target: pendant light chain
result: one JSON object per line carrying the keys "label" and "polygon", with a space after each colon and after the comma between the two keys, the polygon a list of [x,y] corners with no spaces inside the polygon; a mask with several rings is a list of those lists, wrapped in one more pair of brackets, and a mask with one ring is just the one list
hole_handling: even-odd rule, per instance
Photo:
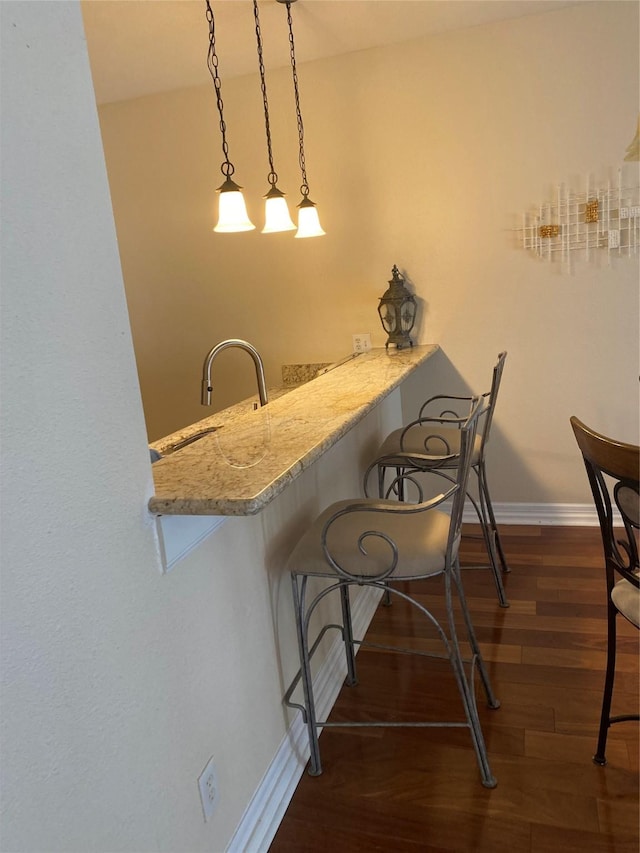
{"label": "pendant light chain", "polygon": [[221,172],[229,179],[235,170],[233,165],[229,159],[228,152],[228,144],[226,140],[226,125],[223,115],[223,102],[221,94],[221,82],[218,67],[218,59],[215,47],[215,22],[212,9],[209,0],[206,0],[206,16],[209,26],[209,44],[207,60],[208,69],[212,77],[216,94],[216,101],[220,119],[219,123],[222,139],[222,149],[225,160],[221,167]]}
{"label": "pendant light chain", "polygon": [[278,177],[274,169],[268,103],[263,55],[263,50],[261,30],[260,26],[258,4],[257,0],[253,0],[257,48],[263,100],[267,146],[270,171],[268,176],[268,180],[271,186],[275,187]]}
{"label": "pendant light chain", "polygon": [[300,106],[297,71],[296,64],[295,49],[291,11],[291,3],[287,1],[286,5],[289,34],[290,54],[293,80],[299,142],[299,161],[302,177],[302,184],[300,188],[301,193],[304,199],[307,199],[309,194],[309,187],[307,181],[304,148],[304,131]]}

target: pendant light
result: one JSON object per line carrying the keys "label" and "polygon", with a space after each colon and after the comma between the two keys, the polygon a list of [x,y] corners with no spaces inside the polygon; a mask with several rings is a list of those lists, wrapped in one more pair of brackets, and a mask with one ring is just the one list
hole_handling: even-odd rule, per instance
{"label": "pendant light", "polygon": [[299,141],[299,161],[302,178],[302,183],[301,187],[302,199],[298,206],[298,227],[295,237],[300,238],[321,236],[326,233],[322,228],[320,224],[316,206],[309,198],[309,188],[307,180],[304,149],[304,132],[300,106],[297,71],[296,67],[295,48],[291,11],[291,0],[277,0],[286,5],[289,34],[290,53],[294,90]]}
{"label": "pendant light", "polygon": [[226,233],[252,230],[256,227],[249,219],[240,186],[231,179],[235,169],[228,156],[228,145],[226,139],[226,126],[223,115],[223,103],[221,95],[221,83],[218,68],[218,59],[215,47],[215,21],[210,1],[206,0],[206,15],[209,26],[209,45],[207,63],[215,88],[217,108],[219,113],[224,161],[221,167],[225,180],[217,190],[220,194],[218,222],[213,231]]}
{"label": "pendant light", "polygon": [[268,177],[270,189],[265,196],[265,223],[262,233],[271,233],[294,230],[296,226],[291,219],[284,193],[277,186],[278,176],[274,169],[267,94],[261,32],[259,19],[258,0],[253,0],[257,47],[264,111],[267,148],[270,171]]}

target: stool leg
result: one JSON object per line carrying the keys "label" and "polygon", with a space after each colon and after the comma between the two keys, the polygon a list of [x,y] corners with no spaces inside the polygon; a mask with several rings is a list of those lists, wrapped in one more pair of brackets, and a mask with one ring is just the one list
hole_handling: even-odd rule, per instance
{"label": "stool leg", "polygon": [[[474,469],[477,476],[479,499],[476,509],[478,513],[487,552],[494,579],[500,606],[507,608],[509,604],[504,588],[497,547],[499,540],[495,518],[492,523],[493,511],[490,501],[490,496],[486,484],[484,466],[480,463]],[[506,564],[501,561],[502,567]]]}
{"label": "stool leg", "polygon": [[380,498],[384,498],[384,485],[386,470],[385,466],[378,464],[378,494]]}
{"label": "stool leg", "polygon": [[346,583],[342,585],[340,590],[343,622],[343,636],[344,640],[347,664],[347,677],[345,683],[349,686],[355,686],[358,682],[356,672],[354,648],[351,614],[349,591],[349,587]]}
{"label": "stool leg", "polygon": [[[404,501],[405,496],[404,489],[404,483],[403,474],[406,469],[403,467],[395,467],[395,479],[392,483],[389,491],[391,494],[395,492],[399,501]],[[387,497],[385,493],[385,478],[387,465],[378,462],[378,494],[379,498],[384,499]]]}
{"label": "stool leg", "polygon": [[[450,659],[462,700],[476,755],[481,775],[481,780],[484,787],[491,788],[496,787],[497,782],[491,770],[486,747],[473,692],[473,686],[469,681],[466,674],[458,641],[453,610],[451,583],[451,573],[448,569],[445,573],[445,592],[450,641]],[[462,587],[457,584],[458,592]]]}
{"label": "stool leg", "polygon": [[484,497],[490,528],[492,532],[503,572],[507,573],[511,571],[504,553],[498,528],[496,522],[487,480],[486,469],[483,458],[478,465],[478,478]]}
{"label": "stool leg", "polygon": [[306,720],[310,752],[310,761],[309,774],[313,776],[321,775],[322,771],[320,756],[310,661],[307,632],[308,626],[305,611],[306,576],[299,579],[296,574],[292,573],[293,594],[301,669]]}
{"label": "stool leg", "polygon": [[[384,488],[386,469],[385,465],[379,464],[378,467],[378,496],[382,499],[384,498],[385,488]],[[389,607],[392,603],[391,596],[388,585],[385,584],[385,589],[382,600],[383,606]]]}
{"label": "stool leg", "polygon": [[500,706],[500,701],[496,699],[477,640],[467,603],[461,576],[460,562],[456,559],[455,570],[456,585],[461,608],[472,652],[475,657],[487,700],[488,706],[492,709],[498,709]]}
{"label": "stool leg", "polygon": [[617,612],[613,603],[609,597],[607,614],[608,622],[607,655],[607,661],[600,724],[596,753],[593,757],[593,762],[604,767],[607,763],[605,754],[608,731],[610,723],[610,715],[615,672],[616,646],[616,624]]}

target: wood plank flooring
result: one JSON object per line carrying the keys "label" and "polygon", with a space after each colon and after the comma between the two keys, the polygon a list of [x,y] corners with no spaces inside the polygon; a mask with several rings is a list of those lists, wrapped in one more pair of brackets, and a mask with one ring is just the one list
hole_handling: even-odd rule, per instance
{"label": "wood plank flooring", "polygon": [[[497,788],[482,788],[468,729],[325,729],[320,738],[323,774],[314,778],[305,773],[270,848],[270,853],[329,853],[471,851],[518,853],[639,853],[638,723],[622,723],[610,729],[605,769],[593,764],[605,667],[606,615],[600,538],[597,529],[505,526],[500,533],[512,571],[505,579],[511,608],[499,608],[489,570],[468,569],[464,582],[476,630],[501,709],[488,710],[478,689],[480,715]],[[379,717],[398,720],[452,717],[463,712],[448,663],[362,648],[357,657],[359,685],[343,688],[330,719]],[[392,608],[379,607],[368,633],[368,640],[381,642],[392,636],[426,649],[435,648],[433,632],[396,597]],[[636,713],[638,706],[638,630],[619,619],[618,663],[613,703],[613,713]],[[464,538],[462,565],[485,560],[480,541]],[[426,582],[424,597],[436,611],[443,606]]]}

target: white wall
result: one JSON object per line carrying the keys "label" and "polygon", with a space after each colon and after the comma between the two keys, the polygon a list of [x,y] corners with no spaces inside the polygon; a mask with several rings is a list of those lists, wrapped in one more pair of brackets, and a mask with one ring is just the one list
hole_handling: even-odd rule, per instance
{"label": "white wall", "polygon": [[[338,447],[257,518],[233,519],[171,574],[163,576],[146,504],[152,487],[144,424],[79,7],[76,2],[2,3],[2,525],[1,848],[8,853],[115,851],[180,853],[224,849],[285,734],[287,722],[281,703],[284,683],[295,670],[296,645],[292,627],[290,588],[279,575],[293,540],[321,503],[356,489],[363,454],[398,420],[384,420],[382,408],[346,440],[347,465]],[[221,794],[214,821],[204,825],[196,781],[210,755],[215,755]]]}
{"label": "white wall", "polygon": [[[288,729],[281,696],[298,663],[289,583],[281,568],[297,535],[326,502],[358,490],[360,469],[383,434],[399,422],[399,391],[257,517],[231,520],[168,575],[161,575],[153,522],[145,510],[152,485],[142,410],[80,12],[77,2],[0,3],[2,30],[2,381],[1,774],[2,816],[0,846],[7,853],[122,853],[223,851]],[[216,760],[221,798],[213,821],[204,824],[196,780],[211,754]]]}
{"label": "white wall", "polygon": [[[321,505],[358,488],[358,470],[397,414],[385,406],[261,514],[253,519],[232,519],[168,576],[161,576],[153,529],[144,507],[152,487],[145,432],[79,9],[76,2],[2,2],[2,415],[1,740],[2,850],[61,853],[223,850],[285,733],[286,719],[279,699],[295,665],[289,588],[279,569],[296,536]],[[405,266],[429,302],[424,336],[439,339],[465,379],[481,381],[498,347],[507,344],[514,355],[499,428],[511,442],[530,386],[534,399],[528,419],[537,423],[518,439],[531,458],[541,451],[535,435],[547,416],[589,395],[589,413],[629,426],[633,419],[614,414],[630,397],[606,375],[635,360],[637,339],[630,341],[632,275],[627,268],[609,273],[588,269],[580,280],[552,276],[520,253],[489,252],[479,239],[476,253],[464,254],[445,228],[436,240],[426,220],[397,219],[400,201],[387,213],[378,195],[367,219],[367,205],[353,200],[392,183],[393,168],[400,167],[401,189],[411,188],[405,160],[418,144],[407,123],[424,100],[431,107],[437,96],[433,72],[426,75],[422,95],[396,90],[393,105],[377,103],[377,87],[353,103],[380,117],[367,131],[375,142],[345,156],[345,197],[338,198],[332,160],[319,156],[362,128],[340,99],[327,97],[346,73],[381,82],[404,74],[402,62],[444,63],[449,53],[490,35],[483,29],[404,51],[394,65],[374,52],[308,67],[309,140],[315,115],[335,132],[335,144],[315,148],[325,136],[309,147],[310,181],[331,233],[324,241],[296,242],[281,255],[271,247],[249,262],[242,246],[218,256],[218,242],[207,244],[208,271],[221,263],[222,282],[253,281],[262,261],[272,261],[267,287],[251,293],[257,311],[296,304],[298,316],[319,318],[311,337],[287,322],[288,338],[277,338],[275,360],[320,359],[337,346],[338,332],[327,334],[331,313],[322,307],[327,293],[348,300],[343,334],[368,323],[393,261]],[[494,178],[510,163],[500,202],[494,202],[488,177],[476,205],[493,211],[490,221],[540,195],[539,183],[605,163],[628,144],[635,106],[610,106],[585,60],[580,66],[603,118],[596,127],[579,113],[580,132],[570,129],[559,153],[549,140],[544,169],[529,150],[534,177],[503,156]],[[625,103],[633,101],[634,77],[616,66],[637,49],[629,6],[588,4],[571,19],[557,18],[558,40],[607,50],[608,84]],[[195,780],[210,755],[215,755],[222,791],[214,822],[202,822]],[[430,132],[430,150],[444,154],[456,128],[468,129],[465,109],[450,118],[451,130],[436,146],[446,115],[431,123],[425,106],[420,129]],[[523,47],[524,31],[513,24],[492,29],[497,61],[504,61],[515,29],[514,55]],[[417,151],[412,172],[430,169],[427,190],[447,173]],[[225,314],[220,330],[204,328],[198,350],[232,331]],[[556,356],[558,374],[572,378],[554,391],[545,362]],[[193,215],[192,206],[171,200],[177,223]],[[351,206],[365,216],[361,230],[347,230]],[[513,302],[523,311],[503,327],[499,320]],[[457,320],[454,305],[466,302],[473,322]],[[574,349],[553,341],[569,325]],[[493,334],[473,345],[467,341],[475,327]],[[202,269],[188,268],[199,298]],[[520,289],[498,288],[506,271]],[[537,346],[521,344],[532,322]],[[440,210],[420,208],[435,228]],[[522,131],[522,143],[536,127],[533,116]],[[258,339],[258,326],[237,330]],[[170,277],[148,279],[168,289]],[[548,41],[556,30],[539,24]],[[537,374],[531,352],[544,361]],[[456,147],[462,162],[470,144]],[[475,288],[464,285],[467,268]]]}
{"label": "white wall", "polygon": [[[204,353],[215,341],[235,335],[250,339],[264,352],[270,381],[277,379],[282,362],[331,360],[349,352],[352,332],[372,331],[375,346],[385,343],[376,310],[394,262],[404,270],[421,302],[420,341],[440,343],[444,354],[431,368],[432,386],[405,395],[407,417],[426,393],[450,387],[485,389],[497,351],[509,350],[491,457],[494,499],[509,502],[588,503],[588,488],[567,419],[574,413],[595,428],[631,441],[638,440],[638,261],[625,259],[613,264],[577,261],[572,275],[537,260],[516,245],[510,230],[525,210],[548,199],[560,181],[583,191],[586,178],[605,182],[621,163],[635,131],[639,98],[638,5],[616,1],[583,3],[565,9],[301,65],[300,76],[311,197],[318,203],[326,238],[295,241],[290,234],[212,235],[214,192],[220,181],[220,144],[212,85],[101,107],[100,117],[148,428],[154,438],[200,417],[198,378]],[[252,76],[222,82],[231,154],[255,221],[261,223],[260,198],[267,185],[259,80]],[[293,205],[298,199],[295,117],[288,70],[268,75],[276,168]],[[251,364],[217,364],[216,404],[226,405],[252,386]],[[627,176],[638,184],[637,164],[627,164]]]}

